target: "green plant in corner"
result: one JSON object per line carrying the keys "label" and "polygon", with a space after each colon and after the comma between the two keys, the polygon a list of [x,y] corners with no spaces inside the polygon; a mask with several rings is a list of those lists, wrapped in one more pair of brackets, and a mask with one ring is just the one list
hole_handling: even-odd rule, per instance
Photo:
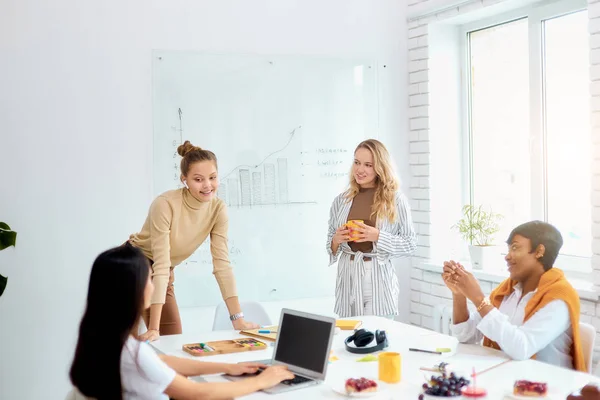
{"label": "green plant in corner", "polygon": [[470,245],[479,246],[487,246],[492,245],[492,238],[500,230],[499,222],[503,217],[502,215],[495,213],[490,209],[489,211],[484,210],[482,206],[465,205],[462,210],[463,216],[452,228],[456,229],[461,235]]}
{"label": "green plant in corner", "polygon": [[[0,222],[0,251],[5,249],[11,246],[15,246],[17,233],[11,230],[8,224],[4,223],[5,222]],[[0,275],[0,296],[2,296],[7,284],[7,277]]]}

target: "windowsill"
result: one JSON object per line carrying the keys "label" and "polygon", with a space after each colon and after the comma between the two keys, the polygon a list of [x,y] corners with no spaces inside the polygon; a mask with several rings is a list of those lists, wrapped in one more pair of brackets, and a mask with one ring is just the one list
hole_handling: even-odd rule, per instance
{"label": "windowsill", "polygon": [[[581,299],[597,302],[599,299],[599,294],[594,290],[593,283],[583,279],[567,278],[571,284],[577,291]],[[469,269],[478,280],[487,281],[498,284],[508,278],[508,272],[500,270],[474,270],[470,268],[470,265],[464,265]],[[427,271],[438,273],[442,273],[443,269],[442,263],[436,263],[431,260],[427,260],[419,264],[417,268]]]}

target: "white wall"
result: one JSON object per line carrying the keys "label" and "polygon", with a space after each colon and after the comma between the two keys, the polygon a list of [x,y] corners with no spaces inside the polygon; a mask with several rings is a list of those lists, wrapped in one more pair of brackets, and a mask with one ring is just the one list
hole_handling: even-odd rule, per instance
{"label": "white wall", "polygon": [[[19,232],[17,248],[0,254],[0,273],[9,276],[9,285],[0,300],[0,399],[60,399],[68,390],[67,370],[71,360],[91,262],[101,250],[120,243],[141,226],[151,199],[151,148],[152,144],[151,91],[151,48],[274,54],[308,54],[371,57],[387,62],[392,78],[381,87],[381,136],[393,149],[403,180],[407,182],[406,97],[406,4],[396,0],[381,1],[375,4],[358,0],[246,1],[144,0],[85,2],[74,0],[5,0],[0,3],[0,151],[4,172],[0,177],[0,218]],[[408,262],[398,263],[406,288],[403,292],[408,305]]]}

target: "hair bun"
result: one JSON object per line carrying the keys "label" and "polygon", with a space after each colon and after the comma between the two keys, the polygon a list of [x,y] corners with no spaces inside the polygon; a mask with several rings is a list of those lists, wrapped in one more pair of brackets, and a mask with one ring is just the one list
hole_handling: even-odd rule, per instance
{"label": "hair bun", "polygon": [[190,143],[187,139],[184,143],[179,146],[178,145],[177,151],[179,155],[183,157],[187,154],[192,151],[203,150],[199,147],[195,146]]}

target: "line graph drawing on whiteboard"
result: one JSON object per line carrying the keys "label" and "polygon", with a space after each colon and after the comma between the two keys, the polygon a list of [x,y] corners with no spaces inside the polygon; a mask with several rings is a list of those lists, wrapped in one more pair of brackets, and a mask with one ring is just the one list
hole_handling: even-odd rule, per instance
{"label": "line graph drawing on whiteboard", "polygon": [[181,188],[183,185],[179,178],[179,174],[178,173],[179,169],[179,165],[177,161],[178,156],[177,147],[183,143],[183,121],[182,110],[179,106],[177,113],[178,113],[179,127],[171,126],[172,135],[179,136],[179,140],[175,139],[172,141],[173,151],[173,160],[174,158],[173,169],[175,170],[173,178],[178,188]]}
{"label": "line graph drawing on whiteboard", "polygon": [[[289,157],[273,157],[285,151],[292,143],[298,132],[302,127],[301,125],[289,132],[289,137],[284,146],[271,152],[259,162],[255,164],[242,164],[235,167],[220,178],[220,184],[217,194],[229,207],[238,208],[244,207],[303,204],[316,204],[316,201],[293,201],[289,195],[289,182],[290,178]],[[302,153],[299,149],[298,154]]]}

